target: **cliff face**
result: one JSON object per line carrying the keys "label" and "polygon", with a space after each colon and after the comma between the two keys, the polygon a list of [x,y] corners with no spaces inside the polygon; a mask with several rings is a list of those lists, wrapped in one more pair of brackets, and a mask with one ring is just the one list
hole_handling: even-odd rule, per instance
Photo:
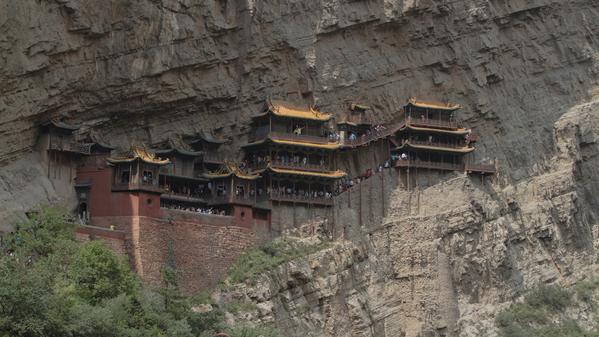
{"label": "cliff face", "polygon": [[[328,336],[360,335],[415,336],[421,333],[471,336],[488,333],[490,317],[499,304],[536,281],[570,281],[595,260],[597,189],[597,106],[591,103],[596,96],[599,67],[599,2],[591,0],[552,1],[440,0],[363,0],[291,1],[217,0],[0,1],[0,181],[0,219],[6,219],[41,202],[69,200],[69,182],[49,182],[34,149],[40,120],[59,116],[123,147],[133,142],[157,142],[175,134],[210,130],[233,139],[233,147],[243,140],[245,124],[267,95],[316,102],[322,110],[336,112],[350,100],[370,104],[381,121],[390,120],[409,96],[455,101],[465,106],[460,118],[483,136],[476,152],[480,159],[498,158],[500,173],[493,185],[459,176],[418,192],[420,205],[406,204],[410,193],[398,188],[389,209],[386,225],[365,231],[363,242],[339,243],[347,248],[329,258],[322,252],[327,271],[314,286],[309,304],[315,310],[286,318],[290,307],[273,305],[272,315],[291,327],[307,327],[314,336],[324,330]],[[295,302],[297,288],[285,295]],[[306,315],[315,315],[316,321],[301,321]]]}

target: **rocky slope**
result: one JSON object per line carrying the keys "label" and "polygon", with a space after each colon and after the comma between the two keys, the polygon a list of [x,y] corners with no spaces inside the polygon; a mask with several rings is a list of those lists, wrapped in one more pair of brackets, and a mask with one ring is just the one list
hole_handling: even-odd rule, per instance
{"label": "rocky slope", "polygon": [[456,101],[465,106],[461,118],[484,137],[477,150],[478,159],[498,158],[500,173],[493,185],[457,176],[412,195],[421,202],[406,204],[409,193],[398,187],[384,225],[361,229],[365,235],[297,263],[298,273],[282,268],[277,282],[265,281],[270,292],[255,298],[268,305],[263,316],[276,318],[281,326],[305,335],[464,336],[493,335],[492,316],[500,303],[512,300],[520,291],[537,282],[573,282],[596,260],[597,158],[597,85],[599,70],[599,2],[592,0],[461,0],[333,0],[311,1],[197,0],[84,1],[66,0],[13,1],[0,1],[0,171],[0,223],[41,202],[68,200],[67,187],[49,183],[34,149],[40,120],[60,116],[122,147],[138,141],[156,142],[175,134],[210,130],[233,139],[233,147],[246,131],[246,122],[267,95],[316,102],[323,110],[338,111],[349,101],[367,102],[381,121],[391,120],[407,96]]}

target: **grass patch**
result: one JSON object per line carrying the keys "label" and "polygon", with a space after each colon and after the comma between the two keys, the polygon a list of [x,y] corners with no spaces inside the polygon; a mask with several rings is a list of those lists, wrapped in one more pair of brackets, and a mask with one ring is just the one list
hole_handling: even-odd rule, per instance
{"label": "grass patch", "polygon": [[579,299],[587,303],[593,303],[593,292],[599,288],[599,279],[594,279],[592,280],[587,280],[579,282],[575,285],[574,289]]}
{"label": "grass patch", "polygon": [[502,336],[507,337],[534,337],[538,336],[549,337],[599,337],[599,331],[589,331],[583,328],[566,313],[567,309],[575,307],[579,304],[575,300],[574,294],[583,295],[592,298],[592,292],[599,287],[599,282],[594,281],[587,284],[581,282],[573,291],[554,286],[539,286],[526,295],[523,302],[513,304],[507,309],[497,315],[496,322]]}
{"label": "grass patch", "polygon": [[227,279],[229,283],[234,284],[244,282],[254,284],[258,277],[272,270],[282,264],[297,258],[308,255],[328,247],[329,241],[322,241],[317,244],[311,245],[301,242],[282,238],[266,243],[266,244],[251,250],[239,257],[238,259],[229,270]]}
{"label": "grass patch", "polygon": [[526,303],[535,308],[540,308],[545,307],[551,311],[555,312],[557,311],[561,311],[573,304],[572,293],[568,290],[555,286],[539,286],[527,295],[525,299]]}
{"label": "grass patch", "polygon": [[230,335],[236,337],[259,337],[257,336],[266,337],[281,337],[281,335],[276,328],[269,325],[263,325],[261,326],[240,326],[236,327],[232,330]]}
{"label": "grass patch", "polygon": [[255,303],[245,300],[235,300],[226,304],[226,310],[234,314],[251,312],[255,312],[258,311],[258,307]]}

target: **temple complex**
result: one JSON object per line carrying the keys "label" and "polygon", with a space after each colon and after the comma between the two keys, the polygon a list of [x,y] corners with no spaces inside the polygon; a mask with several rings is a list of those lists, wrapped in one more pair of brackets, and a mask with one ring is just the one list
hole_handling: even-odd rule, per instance
{"label": "temple complex", "polygon": [[202,178],[203,166],[202,160],[204,152],[193,149],[188,145],[181,141],[176,143],[171,139],[158,148],[153,150],[156,155],[169,160],[169,164],[165,165],[160,169],[159,176],[159,184],[162,190],[160,201],[163,208],[186,209],[184,208],[203,209],[207,207],[209,195],[208,190],[208,179]]}
{"label": "temple complex", "polygon": [[[486,175],[495,173],[495,166],[487,164],[471,164],[476,136],[456,119],[457,104],[426,102],[411,98],[403,108],[398,121],[378,125],[368,106],[352,103],[347,111],[333,115],[314,108],[268,99],[259,113],[251,118],[247,143],[241,145],[241,160],[228,159],[222,146],[227,142],[207,132],[182,136],[149,146],[141,145],[119,152],[110,145],[91,136],[80,138],[77,126],[55,121],[43,124],[40,148],[47,161],[49,178],[72,180],[78,202],[76,213],[82,225],[78,231],[83,237],[103,238],[130,260],[132,265],[144,278],[154,281],[160,280],[160,265],[169,260],[169,254],[180,256],[183,262],[196,268],[186,278],[199,289],[214,285],[243,249],[317,217],[329,224],[328,232],[336,236],[335,224],[341,210],[358,208],[359,226],[371,215],[362,213],[363,193],[378,200],[384,217],[386,186],[383,173],[379,184],[364,192],[359,183],[393,166],[409,184],[410,170],[464,173]],[[215,263],[220,260],[219,268],[207,268]]]}

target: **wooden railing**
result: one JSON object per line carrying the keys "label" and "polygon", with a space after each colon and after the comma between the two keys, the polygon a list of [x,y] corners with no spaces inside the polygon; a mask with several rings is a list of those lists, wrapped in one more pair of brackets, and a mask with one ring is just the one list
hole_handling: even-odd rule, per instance
{"label": "wooden railing", "polygon": [[77,153],[87,155],[91,153],[91,144],[86,144],[74,142],[62,141],[57,141],[53,139],[49,145],[49,149],[59,151]]}
{"label": "wooden railing", "polygon": [[492,174],[496,173],[496,167],[492,164],[475,164],[465,163],[467,164],[459,163],[448,163],[427,161],[411,160],[397,160],[395,163],[395,167],[406,168],[424,168],[440,170],[455,171],[465,172],[469,173]]}
{"label": "wooden railing", "polygon": [[465,167],[465,171],[469,173],[492,174],[496,173],[496,168],[494,165],[488,164],[466,164]]}
{"label": "wooden railing", "polygon": [[157,185],[155,185],[151,183],[117,183],[112,185],[112,191],[121,191],[142,190],[152,192],[164,192],[164,188],[161,187]]}
{"label": "wooden railing", "polygon": [[279,161],[272,161],[270,166],[277,168],[282,168],[287,169],[307,171],[320,172],[329,172],[331,171],[327,165],[313,164],[308,163],[306,164],[298,163],[294,163]]}
{"label": "wooden railing", "polygon": [[211,197],[207,196],[203,197],[199,195],[190,195],[179,193],[170,192],[166,192],[166,193],[161,194],[161,198],[170,200],[187,202],[200,203],[207,203],[207,200]]}
{"label": "wooden railing", "polygon": [[302,142],[306,142],[320,144],[325,144],[329,143],[329,139],[327,137],[312,135],[288,133],[286,132],[264,130],[264,129],[254,131],[249,137],[248,140],[251,143],[259,141],[268,138],[268,137],[283,140]]}
{"label": "wooden railing", "polygon": [[383,129],[377,131],[373,130],[369,134],[360,136],[353,140],[347,139],[343,140],[343,145],[347,147],[353,147],[362,146],[374,141],[384,138],[388,137],[396,132],[406,124],[402,122],[398,123],[385,125]]}
{"label": "wooden railing", "polygon": [[327,137],[312,135],[308,135],[302,134],[298,135],[293,133],[286,133],[282,132],[272,131],[270,133],[270,137],[278,139],[285,140],[301,142],[307,142],[321,144],[325,144],[329,143],[329,139]]}
{"label": "wooden railing", "polygon": [[416,126],[420,126],[437,128],[458,129],[458,123],[454,121],[448,121],[428,119],[416,118],[408,117],[406,120],[407,124]]}
{"label": "wooden railing", "polygon": [[428,161],[410,160],[397,160],[395,163],[395,167],[408,168],[424,168],[440,170],[455,171],[464,171],[464,165],[462,164],[447,163],[439,162]]}
{"label": "wooden railing", "polygon": [[412,140],[403,140],[402,143],[404,143],[408,142],[409,144],[433,147],[449,148],[454,149],[462,149],[468,146],[464,143],[465,144],[458,144],[446,143],[438,142],[422,141],[416,140],[410,139]]}

